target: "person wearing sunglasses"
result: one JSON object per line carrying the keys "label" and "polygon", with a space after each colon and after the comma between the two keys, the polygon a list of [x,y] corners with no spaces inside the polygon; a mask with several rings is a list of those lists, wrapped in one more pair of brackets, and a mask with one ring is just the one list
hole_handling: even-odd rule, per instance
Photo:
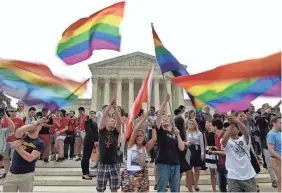
{"label": "person wearing sunglasses", "polygon": [[[12,148],[13,143],[17,140],[16,139],[14,135],[15,133],[15,131],[13,131],[9,133],[9,134],[6,141],[6,147],[4,152],[3,155],[4,164],[5,172],[1,177],[0,175],[0,179],[4,179],[6,176],[9,170],[10,165],[10,161],[12,158],[14,152],[14,148]],[[23,126],[24,124],[22,119],[18,117],[17,116],[17,111],[16,109],[12,109],[8,111],[11,119],[15,126],[15,130]],[[9,126],[9,122],[5,118],[3,122],[3,127],[6,128]]]}
{"label": "person wearing sunglasses", "polygon": [[17,105],[18,105],[17,110],[17,116],[16,114],[17,117],[22,119],[27,116],[27,113],[24,112],[24,107],[25,107],[23,102],[18,102]]}

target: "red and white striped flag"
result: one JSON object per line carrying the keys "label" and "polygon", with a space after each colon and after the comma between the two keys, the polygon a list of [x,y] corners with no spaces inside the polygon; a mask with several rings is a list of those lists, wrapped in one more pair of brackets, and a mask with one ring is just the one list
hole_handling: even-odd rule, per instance
{"label": "red and white striped flag", "polygon": [[150,104],[151,100],[152,81],[153,74],[154,70],[154,66],[152,66],[148,73],[148,74],[143,82],[141,87],[135,100],[131,108],[131,109],[127,123],[125,139],[126,140],[130,137],[132,130],[132,124],[134,120],[135,119],[136,119],[142,107],[143,102],[144,103],[146,103]]}

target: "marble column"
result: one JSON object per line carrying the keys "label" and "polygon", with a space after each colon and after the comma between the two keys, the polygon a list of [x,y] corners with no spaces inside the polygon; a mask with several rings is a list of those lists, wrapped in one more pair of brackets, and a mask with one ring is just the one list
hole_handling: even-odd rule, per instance
{"label": "marble column", "polygon": [[119,78],[117,80],[117,104],[118,106],[122,106],[122,80],[123,79]]}
{"label": "marble column", "polygon": [[[166,80],[165,85],[166,83],[165,87],[166,85],[167,92],[170,96],[170,100],[169,103],[171,104],[167,104],[166,107],[167,114],[169,115],[173,114],[173,109],[171,109],[169,108],[172,107],[172,96],[173,98],[172,94],[171,83],[169,80]],[[170,111],[172,110],[172,112]]]}
{"label": "marble column", "polygon": [[159,78],[155,78],[154,81],[154,106],[156,110],[158,110],[160,105],[160,101],[159,88],[159,84],[160,80]]}
{"label": "marble column", "polygon": [[184,105],[185,107],[184,102],[184,89],[180,87],[178,87],[178,95],[179,97],[178,101],[179,105]]}
{"label": "marble column", "polygon": [[104,93],[104,104],[109,104],[110,102],[110,80],[111,79],[107,78],[103,80],[105,81]]}
{"label": "marble column", "polygon": [[129,91],[128,89],[129,93],[129,99],[128,106],[129,104],[128,108],[128,112],[130,113],[132,105],[133,105],[134,99],[134,78],[129,78]]}
{"label": "marble column", "polygon": [[91,104],[91,108],[92,110],[96,110],[97,112],[97,108],[98,94],[98,78],[94,77],[92,77],[92,93]]}

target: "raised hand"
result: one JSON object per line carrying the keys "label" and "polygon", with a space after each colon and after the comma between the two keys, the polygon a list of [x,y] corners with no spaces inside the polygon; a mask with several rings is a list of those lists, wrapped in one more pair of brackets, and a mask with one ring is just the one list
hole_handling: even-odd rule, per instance
{"label": "raised hand", "polygon": [[115,110],[117,108],[116,99],[116,97],[113,97],[111,100],[111,105]]}
{"label": "raised hand", "polygon": [[176,128],[178,127],[173,127],[173,131],[177,137],[180,133],[178,129]]}
{"label": "raised hand", "polygon": [[168,94],[166,94],[165,100],[167,103],[170,99],[170,95]]}
{"label": "raised hand", "polygon": [[230,116],[227,118],[229,123],[238,123],[238,119],[237,118],[233,116]]}
{"label": "raised hand", "polygon": [[22,140],[16,140],[15,143],[14,142],[12,146],[15,148],[17,148],[21,147],[22,143]]}

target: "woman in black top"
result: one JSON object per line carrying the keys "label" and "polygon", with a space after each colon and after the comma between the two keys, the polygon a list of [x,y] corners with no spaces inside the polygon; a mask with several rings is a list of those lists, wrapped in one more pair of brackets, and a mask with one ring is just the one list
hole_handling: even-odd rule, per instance
{"label": "woman in black top", "polygon": [[82,179],[89,180],[96,176],[90,176],[89,167],[89,159],[90,159],[95,143],[95,147],[97,147],[98,141],[98,127],[96,121],[95,123],[96,117],[96,112],[92,110],[89,113],[89,117],[85,122],[85,130],[86,134],[84,140],[84,144],[83,155],[81,163],[82,171],[83,174]]}
{"label": "woman in black top", "polygon": [[[192,171],[190,166],[186,160],[187,145],[184,151],[179,151],[180,172],[180,180],[182,177],[184,172],[186,176],[186,182],[188,189],[189,192],[192,192],[192,182],[188,180],[189,178],[189,174],[192,179]],[[181,115],[181,111],[180,109],[176,109],[174,112],[175,116],[176,116],[174,119],[175,125],[178,129],[182,140],[183,142],[187,142],[186,137],[185,125],[185,121]]]}
{"label": "woman in black top", "polygon": [[211,183],[213,191],[214,192],[216,192],[216,177],[217,159],[217,155],[212,154],[211,152],[213,151],[217,151],[216,145],[215,142],[215,133],[211,132],[211,123],[208,121],[206,121],[205,126],[206,129],[205,134],[206,153],[205,158],[205,166],[210,169]]}

